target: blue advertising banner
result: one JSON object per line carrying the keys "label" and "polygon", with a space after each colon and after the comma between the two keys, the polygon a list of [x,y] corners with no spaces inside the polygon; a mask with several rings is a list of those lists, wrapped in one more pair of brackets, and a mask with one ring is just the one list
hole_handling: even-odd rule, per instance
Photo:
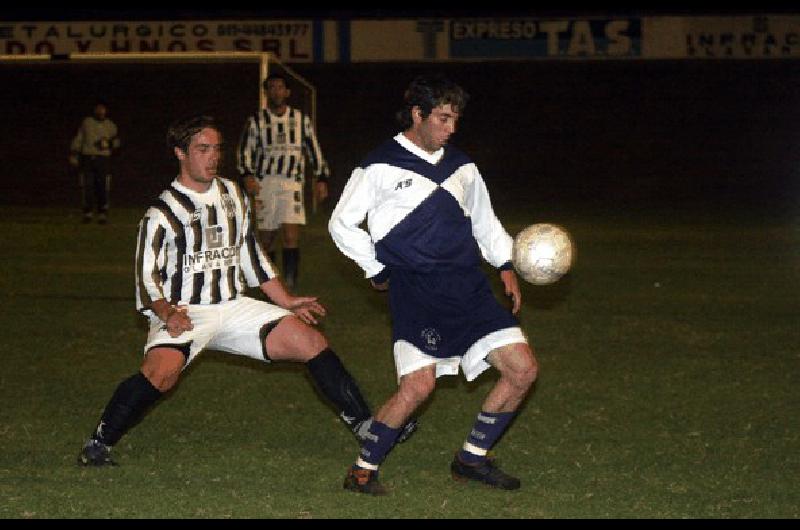
{"label": "blue advertising banner", "polygon": [[450,22],[450,57],[467,59],[550,58],[617,58],[641,56],[641,22],[639,18],[544,20],[514,18],[510,19],[455,19]]}

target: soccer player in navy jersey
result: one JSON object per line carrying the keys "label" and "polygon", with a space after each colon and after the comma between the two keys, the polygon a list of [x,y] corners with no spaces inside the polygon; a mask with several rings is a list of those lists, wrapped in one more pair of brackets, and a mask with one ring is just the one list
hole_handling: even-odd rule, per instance
{"label": "soccer player in navy jersey", "polygon": [[[249,199],[236,182],[222,178],[218,173],[222,144],[221,134],[212,117],[196,116],[172,123],[167,134],[167,143],[179,162],[179,174],[147,210],[140,223],[136,256],[136,308],[149,319],[150,324],[140,371],[121,382],[103,411],[100,421],[78,455],[78,464],[88,466],[114,465],[110,448],[167,392],[175,386],[182,373],[203,349],[209,348],[266,362],[283,361],[304,363],[319,392],[327,398],[357,437],[360,425],[369,425],[371,412],[356,383],[322,334],[312,326],[326,311],[315,297],[297,297],[288,292],[256,240],[251,220]],[[258,287],[274,304],[244,296],[245,287]]]}
{"label": "soccer player in navy jersey", "polygon": [[[450,466],[453,479],[473,480],[503,489],[519,489],[520,480],[502,471],[486,454],[506,430],[536,378],[538,364],[515,315],[521,304],[520,288],[511,265],[512,240],[493,211],[487,187],[475,164],[462,152],[448,144],[469,97],[462,88],[442,76],[419,76],[412,81],[404,95],[404,107],[398,115],[403,131],[373,151],[352,174],[329,221],[329,231],[340,250],[360,266],[375,289],[388,290],[393,329],[393,347],[399,387],[375,415],[356,462],[348,470],[343,486],[352,491],[379,495],[387,492],[378,479],[378,469],[397,439],[405,420],[433,393],[438,376],[459,374],[459,364],[469,382],[491,366],[499,371],[500,378],[488,394],[461,449],[457,451]],[[496,300],[481,266],[482,258],[498,269],[506,294],[512,298],[511,311]],[[368,230],[359,227],[366,217]]]}

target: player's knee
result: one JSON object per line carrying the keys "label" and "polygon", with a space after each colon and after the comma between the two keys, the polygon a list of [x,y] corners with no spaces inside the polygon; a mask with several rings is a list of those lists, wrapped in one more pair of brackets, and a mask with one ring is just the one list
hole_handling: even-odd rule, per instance
{"label": "player's knee", "polygon": [[526,345],[520,345],[519,349],[514,351],[510,362],[506,362],[499,366],[502,376],[507,382],[521,394],[526,393],[536,380],[538,376],[538,364],[532,350]]}
{"label": "player's knee", "polygon": [[539,368],[538,363],[534,355],[532,353],[529,359],[529,363],[524,370],[523,379],[527,386],[531,386],[537,380]]}
{"label": "player's knee", "polygon": [[528,349],[525,356],[523,356],[523,360],[514,372],[514,376],[517,386],[526,390],[531,387],[538,377],[538,363],[532,349]]}
{"label": "player's knee", "polygon": [[142,373],[154,387],[163,393],[174,387],[179,378],[186,360],[179,350],[170,350],[157,348],[149,352],[141,368]]}
{"label": "player's knee", "polygon": [[324,335],[317,329],[297,319],[297,339],[295,345],[297,352],[303,360],[309,360],[316,356],[323,351],[328,348],[329,344]]}
{"label": "player's knee", "polygon": [[264,346],[270,359],[278,361],[307,362],[329,347],[324,335],[314,327],[305,323],[296,316],[292,315],[282,319],[275,329],[269,332],[266,337]]}
{"label": "player's knee", "polygon": [[181,370],[173,371],[152,370],[146,371],[142,369],[143,374],[153,386],[161,392],[164,393],[173,388],[179,379]]}
{"label": "player's knee", "polygon": [[398,392],[403,400],[415,405],[415,406],[425,401],[435,388],[435,375],[427,372],[421,372],[419,373],[410,374],[402,379]]}
{"label": "player's knee", "polygon": [[310,353],[310,358],[315,356],[329,347],[328,341],[323,334],[311,326],[307,326],[309,330],[309,338],[308,336],[309,346],[308,350]]}

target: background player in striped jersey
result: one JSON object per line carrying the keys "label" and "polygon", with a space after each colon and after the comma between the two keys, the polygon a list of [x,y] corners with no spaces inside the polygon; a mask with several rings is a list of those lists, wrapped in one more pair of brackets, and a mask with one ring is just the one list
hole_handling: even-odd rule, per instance
{"label": "background player in striped jersey", "polygon": [[300,257],[299,247],[300,225],[306,225],[304,201],[305,161],[306,156],[318,181],[313,191],[320,202],[327,198],[329,171],[315,134],[315,129],[310,117],[301,111],[288,105],[287,101],[291,94],[284,77],[279,74],[271,74],[264,80],[263,87],[267,95],[267,108],[259,111],[248,118],[239,144],[237,162],[246,190],[255,197],[255,213],[259,235],[264,247],[274,260],[273,244],[279,228],[282,233],[282,260],[284,280],[290,289],[296,286]]}
{"label": "background player in striped jersey", "polygon": [[[360,493],[383,494],[385,490],[378,480],[378,468],[395,443],[402,424],[433,391],[438,376],[458,374],[460,364],[469,382],[493,365],[501,375],[485,400],[472,429],[451,463],[451,473],[457,480],[473,480],[504,489],[520,488],[520,481],[500,470],[486,453],[504,433],[536,377],[538,365],[515,316],[521,305],[520,289],[511,266],[512,240],[494,213],[486,186],[475,164],[463,153],[447,144],[469,97],[459,86],[440,76],[419,77],[408,86],[399,118],[404,130],[375,150],[353,172],[329,221],[330,232],[339,249],[362,267],[375,289],[388,290],[393,326],[394,355],[399,382],[398,391],[378,410],[356,463],[349,469],[343,486]],[[481,268],[481,256],[498,270],[506,292],[513,300],[512,312],[499,305]],[[369,232],[359,227],[366,216]]]}
{"label": "background player in striped jersey", "polygon": [[108,107],[104,102],[97,102],[93,111],[93,115],[83,119],[77,132],[71,143],[71,153],[69,159],[70,164],[77,168],[82,197],[83,223],[91,222],[94,209],[98,214],[98,222],[102,224],[107,222],[112,173],[110,163],[112,152],[120,147],[120,141],[116,124],[107,117]]}
{"label": "background player in striped jersey", "polygon": [[[150,318],[150,325],[141,370],[121,383],[106,406],[99,423],[79,454],[79,465],[113,465],[109,450],[141,417],[147,409],[175,385],[184,369],[206,347],[263,361],[288,361],[305,363],[318,389],[335,407],[355,433],[358,424],[370,418],[370,411],[355,382],[320,332],[311,326],[325,310],[315,297],[295,297],[286,290],[256,240],[252,229],[249,200],[236,183],[222,178],[217,174],[223,141],[212,117],[197,116],[172,124],[166,140],[179,162],[180,174],[149,208],[140,223],[136,259],[136,308]],[[258,286],[276,305],[241,295],[246,285]]]}

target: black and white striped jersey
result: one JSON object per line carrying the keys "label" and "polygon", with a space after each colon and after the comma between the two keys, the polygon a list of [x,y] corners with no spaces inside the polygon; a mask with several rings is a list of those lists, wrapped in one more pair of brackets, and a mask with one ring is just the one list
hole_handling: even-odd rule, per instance
{"label": "black and white striped jersey", "polygon": [[198,193],[180,184],[177,179],[151,205],[140,222],[136,256],[136,309],[147,314],[153,301],[163,298],[173,304],[213,304],[237,298],[245,286],[255,287],[275,277],[276,271],[263,252],[254,235],[249,200],[236,183],[222,178],[216,178],[207,192]]}
{"label": "black and white striped jersey", "polygon": [[288,107],[282,116],[278,116],[268,109],[263,109],[248,118],[237,149],[237,167],[241,175],[253,175],[260,179],[268,176],[290,178],[303,183],[305,176],[305,161],[306,157],[314,174],[323,181],[329,177],[329,170],[316,137],[313,125],[309,116],[305,115],[298,109]]}

